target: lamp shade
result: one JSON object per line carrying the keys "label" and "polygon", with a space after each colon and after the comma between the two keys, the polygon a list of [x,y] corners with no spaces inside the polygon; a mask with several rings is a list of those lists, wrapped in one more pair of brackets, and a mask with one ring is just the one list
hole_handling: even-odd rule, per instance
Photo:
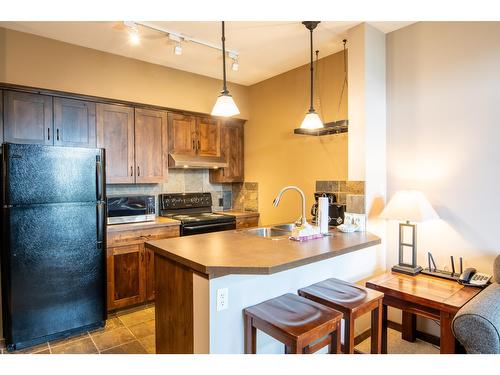
{"label": "lamp shade", "polygon": [[380,215],[381,218],[391,220],[395,220],[415,222],[420,222],[440,218],[423,193],[419,191],[411,190],[403,190],[395,193]]}
{"label": "lamp shade", "polygon": [[300,127],[302,129],[319,129],[324,127],[324,126],[319,116],[316,112],[308,112],[305,117]]}
{"label": "lamp shade", "polygon": [[233,99],[231,95],[226,94],[219,95],[213,108],[211,114],[214,116],[229,117],[240,114],[240,112]]}

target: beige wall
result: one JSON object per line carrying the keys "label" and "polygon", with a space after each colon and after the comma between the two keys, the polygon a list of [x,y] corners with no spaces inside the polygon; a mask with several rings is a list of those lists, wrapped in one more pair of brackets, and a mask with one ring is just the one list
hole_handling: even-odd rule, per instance
{"label": "beige wall", "polygon": [[[347,178],[347,134],[317,137],[294,135],[293,129],[299,127],[309,107],[309,66],[303,66],[251,86],[249,105],[251,116],[245,127],[245,181],[259,182],[259,209],[262,223],[267,224],[296,220],[300,215],[300,196],[294,192],[287,192],[278,208],[272,206],[273,199],[280,189],[287,185],[296,185],[303,189],[306,195],[308,210],[312,204],[316,180],[338,180]],[[342,53],[338,53],[319,60],[317,72],[317,93],[321,99],[320,105],[316,97],[315,106],[324,122],[347,118],[347,92],[344,93],[344,99],[340,107],[340,115],[336,114],[344,73]]]}
{"label": "beige wall", "polygon": [[[221,81],[203,76],[111,54],[17,31],[0,28],[0,82],[4,82],[72,92],[156,105],[205,113],[210,113],[216,98],[222,87]],[[239,117],[247,119],[249,115],[248,102],[248,87],[229,83],[229,88],[241,112]]]}
{"label": "beige wall", "polygon": [[[422,190],[436,209],[442,220],[418,225],[419,264],[426,265],[426,253],[431,250],[440,268],[450,264],[449,255],[463,256],[465,266],[473,266],[484,272],[492,273],[493,256],[500,254],[498,235],[500,204],[499,194],[500,176],[498,166],[500,158],[500,110],[498,90],[500,86],[500,22],[484,23],[474,22],[460,23],[422,22],[391,33],[387,36],[388,150],[388,192],[390,197],[396,190],[412,188]],[[397,223],[388,223],[387,259],[388,267],[396,262]]]}

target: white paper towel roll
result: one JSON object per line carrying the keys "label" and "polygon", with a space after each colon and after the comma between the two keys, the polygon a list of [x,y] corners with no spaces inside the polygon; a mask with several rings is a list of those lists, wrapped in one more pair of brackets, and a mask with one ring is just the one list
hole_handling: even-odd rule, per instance
{"label": "white paper towel roll", "polygon": [[319,218],[318,223],[318,224],[320,228],[320,234],[324,234],[328,233],[329,227],[329,201],[328,197],[319,197],[318,200],[318,210],[317,217]]}

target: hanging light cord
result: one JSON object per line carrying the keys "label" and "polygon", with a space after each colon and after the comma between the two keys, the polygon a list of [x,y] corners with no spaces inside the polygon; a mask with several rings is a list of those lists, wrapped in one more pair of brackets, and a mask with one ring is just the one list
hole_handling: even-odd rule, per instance
{"label": "hanging light cord", "polygon": [[323,109],[321,103],[321,94],[320,96],[321,88],[321,81],[318,80],[319,69],[318,66],[319,54],[319,50],[315,50],[315,63],[314,80],[316,83],[316,93],[318,110],[323,116]]}
{"label": "hanging light cord", "polygon": [[346,45],[347,41],[345,38],[343,41],[343,49],[344,69],[344,79],[339,100],[337,112],[337,120],[340,114],[340,108],[342,101],[345,89],[348,85],[347,76],[347,70],[346,51]]}
{"label": "hanging light cord", "polygon": [[309,112],[314,112],[313,101],[313,70],[314,72],[313,63],[313,30],[311,27],[310,32],[310,105]]}
{"label": "hanging light cord", "polygon": [[221,38],[222,42],[222,46],[223,66],[223,89],[222,93],[223,95],[227,95],[228,93],[226,81],[226,74],[225,49],[225,23],[226,22],[222,21],[222,36]]}

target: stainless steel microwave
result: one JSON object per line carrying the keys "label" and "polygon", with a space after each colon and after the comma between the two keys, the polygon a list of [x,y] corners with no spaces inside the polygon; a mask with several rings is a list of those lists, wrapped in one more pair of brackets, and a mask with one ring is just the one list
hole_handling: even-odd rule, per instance
{"label": "stainless steel microwave", "polygon": [[139,222],[148,221],[155,221],[155,196],[147,195],[137,195],[133,196],[109,196],[107,199],[107,224],[118,224]]}

